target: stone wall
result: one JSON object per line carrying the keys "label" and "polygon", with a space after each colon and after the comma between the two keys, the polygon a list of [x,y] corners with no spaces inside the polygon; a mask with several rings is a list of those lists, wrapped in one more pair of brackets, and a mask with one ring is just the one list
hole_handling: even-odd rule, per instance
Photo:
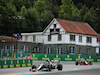
{"label": "stone wall", "polygon": [[28,51],[29,53],[33,51],[35,47],[36,49],[36,47],[39,48],[40,53],[47,53],[48,48],[51,48],[52,49],[52,53],[50,54],[57,54],[57,48],[61,49],[60,48],[62,49],[62,53],[60,54],[70,54],[70,47],[74,47],[74,53],[72,54],[79,54],[79,48],[82,48],[80,49],[81,51],[81,55],[87,55],[86,51],[88,47],[91,51],[91,55],[96,55],[96,47],[87,46],[83,46],[72,44],[48,44],[36,43],[28,42],[14,41],[7,41],[5,42],[0,42],[0,50],[3,49],[3,46],[6,45],[8,46],[8,49],[10,49],[10,46],[13,45],[15,46],[15,48],[14,52],[18,52],[19,49],[20,53],[22,49],[23,51],[23,46],[28,47]]}

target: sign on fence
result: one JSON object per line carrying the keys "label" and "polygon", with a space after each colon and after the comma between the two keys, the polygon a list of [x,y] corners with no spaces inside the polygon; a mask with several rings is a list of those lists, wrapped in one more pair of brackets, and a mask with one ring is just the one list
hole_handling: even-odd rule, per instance
{"label": "sign on fence", "polygon": [[21,67],[27,67],[32,66],[32,59],[19,59],[7,60],[3,59],[5,60],[0,60],[0,68],[8,68]]}
{"label": "sign on fence", "polygon": [[[93,56],[93,55],[70,55],[70,54],[37,54],[37,53],[28,53],[28,56],[30,56],[31,55],[33,60],[47,60],[47,59],[50,59],[50,60],[60,60],[60,61],[76,61],[77,59],[83,58],[88,61],[100,62],[100,56],[96,56],[96,55]],[[22,58],[21,53],[18,54],[19,55],[18,58]],[[26,53],[23,54],[23,57],[25,57],[26,56]],[[17,55],[17,54],[16,54]]]}

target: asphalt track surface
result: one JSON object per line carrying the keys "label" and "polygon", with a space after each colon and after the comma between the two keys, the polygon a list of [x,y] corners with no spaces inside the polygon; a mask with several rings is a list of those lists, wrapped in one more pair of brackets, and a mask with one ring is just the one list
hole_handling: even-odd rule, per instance
{"label": "asphalt track surface", "polygon": [[[79,66],[81,65],[76,66],[74,62],[69,62],[65,61],[67,62],[61,62],[61,63],[63,66],[63,70],[61,71],[59,71],[56,69],[53,70],[48,72],[46,71],[40,71],[32,72],[28,70],[32,67],[26,67],[14,68],[0,69],[0,75],[53,75],[51,74],[56,75],[100,75],[100,63],[93,63],[93,65],[85,65]],[[38,65],[44,61],[33,61],[34,66],[35,65]]]}

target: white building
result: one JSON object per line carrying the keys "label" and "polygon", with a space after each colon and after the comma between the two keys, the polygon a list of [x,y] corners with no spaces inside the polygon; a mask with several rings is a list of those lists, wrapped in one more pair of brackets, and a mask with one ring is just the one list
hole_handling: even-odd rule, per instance
{"label": "white building", "polygon": [[34,42],[43,43],[44,45],[44,51],[42,52],[50,54],[52,53],[57,54],[77,54],[90,55],[94,55],[96,54],[97,38],[97,33],[90,27],[88,23],[83,22],[71,21],[67,20],[59,19],[54,18],[50,23],[45,29],[43,32],[35,33],[24,33],[20,34],[22,35],[22,40],[25,41],[30,42]]}
{"label": "white building", "polygon": [[98,34],[97,38],[97,42],[96,53],[98,55],[100,55],[100,34]]}
{"label": "white building", "polygon": [[43,39],[42,32],[36,32],[34,33],[21,33],[22,37],[22,41],[28,42],[32,42],[43,43]]}

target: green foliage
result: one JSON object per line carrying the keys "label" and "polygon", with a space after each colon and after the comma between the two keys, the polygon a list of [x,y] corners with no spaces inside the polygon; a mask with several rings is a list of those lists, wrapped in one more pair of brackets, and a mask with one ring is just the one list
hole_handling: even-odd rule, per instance
{"label": "green foliage", "polygon": [[12,35],[13,33],[30,32],[39,31],[43,31],[43,30],[49,23],[54,17],[57,18],[66,19],[70,20],[81,21],[89,23],[97,32],[98,33],[100,33],[100,4],[100,0],[0,0],[0,35]]}
{"label": "green foliage", "polygon": [[35,2],[34,7],[35,9],[36,7],[36,9],[39,13],[39,14],[46,10],[50,9],[50,3],[46,0],[39,0]]}
{"label": "green foliage", "polygon": [[23,7],[22,5],[20,14],[23,18],[25,15],[26,11],[26,7],[24,5]]}
{"label": "green foliage", "polygon": [[42,26],[43,30],[48,24],[54,17],[54,16],[50,11],[46,10],[45,11],[41,13],[41,23],[43,24]]}
{"label": "green foliage", "polygon": [[59,13],[60,18],[69,19],[67,17],[71,16],[72,12],[74,8],[72,4],[72,0],[62,0],[62,5],[60,6],[61,10],[59,11],[60,15]]}
{"label": "green foliage", "polygon": [[27,27],[27,32],[38,31],[36,29],[39,24],[39,16],[38,18],[39,15],[36,9],[34,8],[30,8],[26,11],[25,15],[25,19],[27,24],[26,23]]}

